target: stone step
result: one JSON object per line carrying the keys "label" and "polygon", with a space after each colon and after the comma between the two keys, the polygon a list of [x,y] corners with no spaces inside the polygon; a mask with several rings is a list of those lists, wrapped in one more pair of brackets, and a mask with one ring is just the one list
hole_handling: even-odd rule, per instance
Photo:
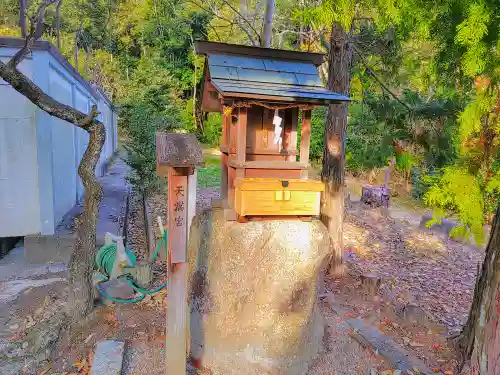
{"label": "stone step", "polygon": [[124,350],[124,342],[112,340],[107,340],[98,343],[95,350],[90,375],[120,375],[122,370]]}
{"label": "stone step", "polygon": [[[61,234],[52,236],[48,235],[30,235],[25,237],[24,242],[24,255],[27,262],[35,264],[43,264],[57,262],[69,263],[70,258],[75,241],[76,235]],[[99,248],[104,245],[104,236],[98,236],[96,239],[96,248]]]}
{"label": "stone step", "polygon": [[[444,375],[440,372],[436,373],[432,370],[421,360],[413,355],[407,350],[399,345],[393,340],[374,327],[366,324],[365,320],[358,318],[344,318],[345,322],[353,329],[352,337],[364,347],[370,347],[372,351],[384,358],[394,369],[400,370],[404,373],[408,371],[415,373],[415,368],[419,370],[420,374],[425,375]],[[326,297],[326,301],[330,306],[333,312],[340,317],[344,317],[347,313],[335,304],[333,295],[329,294]]]}

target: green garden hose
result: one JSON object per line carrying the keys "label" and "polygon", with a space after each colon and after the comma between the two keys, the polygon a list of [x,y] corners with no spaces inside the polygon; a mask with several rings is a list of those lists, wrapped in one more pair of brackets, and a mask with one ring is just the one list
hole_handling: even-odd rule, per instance
{"label": "green garden hose", "polygon": [[[140,295],[131,299],[121,299],[110,296],[101,288],[100,284],[109,280],[116,258],[117,248],[117,244],[108,244],[110,245],[105,245],[98,250],[95,259],[95,265],[99,273],[98,275],[101,279],[96,286],[100,294],[105,298],[118,303],[135,303],[144,299],[146,295],[154,294],[160,291],[167,286],[167,282],[163,282],[159,287],[150,290],[136,286],[133,279],[130,274],[125,274],[121,276],[126,278],[126,283],[136,292],[140,293]],[[155,251],[149,261],[152,264],[157,258],[162,245],[167,243],[167,231],[165,230],[160,241],[156,246]],[[130,260],[131,265],[125,268],[135,267],[136,263],[136,257],[132,250],[125,248],[125,251]]]}

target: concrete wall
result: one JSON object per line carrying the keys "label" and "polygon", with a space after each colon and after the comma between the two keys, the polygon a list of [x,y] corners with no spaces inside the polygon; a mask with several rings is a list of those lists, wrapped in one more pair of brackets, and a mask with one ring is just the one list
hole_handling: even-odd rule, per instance
{"label": "concrete wall", "polygon": [[[16,92],[4,81],[0,79],[0,237],[19,235],[40,231],[37,158],[36,139],[35,106],[21,95]],[[24,60],[18,68],[29,77],[33,78],[33,58]],[[15,49],[0,49],[0,59],[5,62],[14,54]]]}
{"label": "concrete wall", "polygon": [[[55,228],[62,218],[83,196],[84,189],[78,174],[78,166],[88,143],[88,134],[71,124],[48,115],[39,109],[3,82],[0,86],[0,154],[0,237],[9,236],[18,236],[39,233],[46,235],[54,234]],[[102,175],[108,162],[116,150],[116,116],[111,105],[105,96],[98,90],[92,89],[53,49],[43,50],[34,50],[30,59],[23,62],[22,66],[37,85],[56,100],[87,113],[93,104],[98,104],[99,118],[106,125],[107,139],[96,171],[97,175]],[[0,57],[6,59],[14,53],[16,49],[8,48],[0,48]],[[3,148],[5,142],[9,146]]]}

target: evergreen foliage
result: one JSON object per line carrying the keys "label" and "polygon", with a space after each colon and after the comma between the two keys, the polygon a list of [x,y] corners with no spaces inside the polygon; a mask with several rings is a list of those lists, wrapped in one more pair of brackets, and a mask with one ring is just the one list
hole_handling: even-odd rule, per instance
{"label": "evergreen foliage", "polygon": [[[351,96],[355,101],[350,105],[346,145],[348,170],[358,173],[386,166],[389,160],[396,156],[396,166],[413,185],[413,195],[436,208],[436,218],[454,212],[465,226],[461,230],[481,241],[482,225],[487,222],[500,198],[499,103],[500,54],[498,0],[463,1],[437,0],[365,0],[361,1],[341,0],[277,0],[273,26],[272,47],[326,53],[332,22],[338,22],[347,30],[355,46],[351,76]],[[74,64],[75,42],[78,52],[78,71],[86,78],[102,86],[120,110],[120,129],[128,141],[128,161],[135,171],[132,181],[144,190],[154,189],[157,184],[154,171],[154,135],[157,130],[195,131],[202,142],[216,147],[220,136],[220,114],[207,114],[202,127],[195,123],[193,95],[201,78],[203,59],[194,55],[193,42],[200,39],[250,45],[259,39],[265,10],[259,0],[64,0],[61,9],[61,53]],[[18,0],[2,0],[0,5],[0,35],[19,36]],[[312,116],[311,159],[320,162],[323,152],[325,108],[316,108]],[[47,9],[45,36],[55,44],[57,35],[55,6]],[[327,66],[320,66],[320,74],[326,83]],[[37,1],[29,2],[29,13],[37,8]]]}

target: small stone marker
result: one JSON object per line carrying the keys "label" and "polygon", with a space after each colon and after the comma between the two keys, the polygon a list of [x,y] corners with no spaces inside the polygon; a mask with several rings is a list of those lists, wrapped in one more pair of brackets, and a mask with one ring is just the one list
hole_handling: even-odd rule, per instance
{"label": "small stone marker", "polygon": [[111,340],[107,340],[98,343],[96,347],[90,375],[120,375],[122,367],[124,350],[124,342]]}

